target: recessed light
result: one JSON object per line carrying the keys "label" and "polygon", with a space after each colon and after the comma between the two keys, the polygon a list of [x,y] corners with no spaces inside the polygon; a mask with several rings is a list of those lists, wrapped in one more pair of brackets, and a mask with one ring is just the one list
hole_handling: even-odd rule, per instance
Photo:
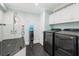
{"label": "recessed light", "polygon": [[35,2],[35,6],[38,6],[40,4],[36,3]]}

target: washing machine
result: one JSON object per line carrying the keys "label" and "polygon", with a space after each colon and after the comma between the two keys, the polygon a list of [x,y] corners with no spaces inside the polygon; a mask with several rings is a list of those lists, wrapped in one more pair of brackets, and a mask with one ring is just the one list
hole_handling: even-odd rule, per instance
{"label": "washing machine", "polygon": [[55,55],[54,54],[54,47],[53,49],[54,45],[55,33],[56,32],[61,31],[61,29],[52,29],[49,31],[44,31],[44,45],[43,43],[44,47],[44,50],[51,56]]}

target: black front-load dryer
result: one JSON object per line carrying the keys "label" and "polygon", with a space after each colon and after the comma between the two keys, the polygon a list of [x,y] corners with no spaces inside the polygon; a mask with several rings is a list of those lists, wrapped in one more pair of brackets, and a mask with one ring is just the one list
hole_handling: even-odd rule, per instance
{"label": "black front-load dryer", "polygon": [[54,44],[55,32],[61,31],[61,29],[53,29],[50,31],[44,31],[44,50],[51,56],[55,55],[54,54],[54,47],[53,49]]}
{"label": "black front-load dryer", "polygon": [[54,51],[55,51],[54,55],[57,56],[75,56],[79,55],[79,30],[78,32],[79,29],[77,29],[77,32],[75,29],[71,30],[66,29],[66,30],[58,32],[55,33],[55,46]]}

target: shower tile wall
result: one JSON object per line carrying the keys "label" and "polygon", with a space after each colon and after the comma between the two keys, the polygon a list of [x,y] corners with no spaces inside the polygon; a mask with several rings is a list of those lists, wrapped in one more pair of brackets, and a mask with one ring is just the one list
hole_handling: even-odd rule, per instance
{"label": "shower tile wall", "polygon": [[21,26],[19,25],[20,26],[16,25],[15,28],[16,33],[14,35],[12,31],[13,31],[13,25],[6,24],[8,25],[4,26],[3,31],[3,40],[8,39],[14,38],[18,38],[22,37],[21,34]]}

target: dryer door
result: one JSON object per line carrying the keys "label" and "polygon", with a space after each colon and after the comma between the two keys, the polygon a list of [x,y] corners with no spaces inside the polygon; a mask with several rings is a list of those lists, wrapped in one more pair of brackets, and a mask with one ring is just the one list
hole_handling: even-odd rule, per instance
{"label": "dryer door", "polygon": [[[55,34],[55,53],[58,52],[63,55],[76,55],[76,37],[75,36],[67,35],[59,34]],[[60,51],[61,51],[61,52],[60,53]]]}

